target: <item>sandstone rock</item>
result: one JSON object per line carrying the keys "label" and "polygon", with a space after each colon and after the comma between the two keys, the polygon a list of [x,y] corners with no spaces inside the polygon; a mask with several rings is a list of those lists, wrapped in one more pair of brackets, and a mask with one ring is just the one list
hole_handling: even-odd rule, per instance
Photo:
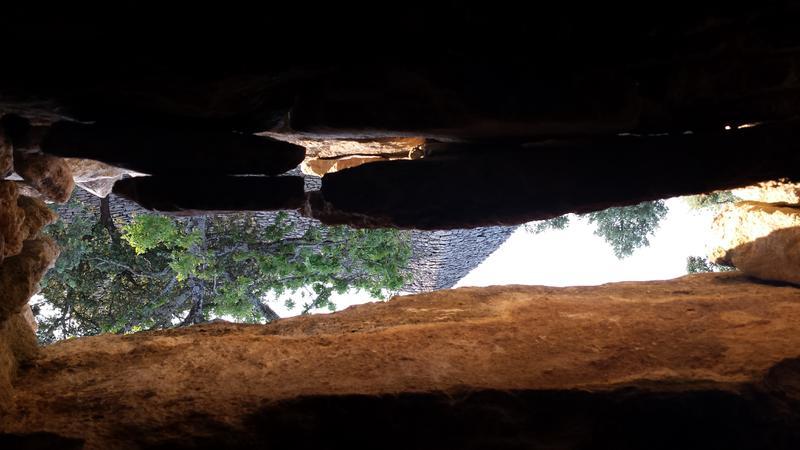
{"label": "sandstone rock", "polygon": [[22,249],[23,242],[26,234],[23,230],[25,218],[25,213],[23,209],[19,207],[18,200],[19,197],[16,183],[12,181],[0,181],[0,236],[0,240],[2,251],[0,254],[0,264],[5,256],[6,257],[18,254]]}
{"label": "sandstone rock", "polygon": [[[510,286],[448,290],[353,307],[339,313],[279,320],[267,326],[221,323],[121,336],[110,334],[66,341],[40,349],[42,355],[22,370],[15,392],[16,405],[0,416],[0,434],[46,432],[85,441],[87,450],[107,448],[376,448],[404,449],[419,448],[538,448],[542,443],[551,448],[747,448],[794,449],[799,443],[800,406],[797,387],[800,310],[800,289],[758,284],[736,274],[700,274],[667,281],[632,282],[585,287]],[[359,424],[358,432],[334,432]]]}
{"label": "sandstone rock", "polygon": [[301,177],[286,176],[278,177],[245,177],[154,176],[123,179],[115,184],[113,193],[135,202],[146,209],[182,215],[204,214],[211,212],[248,211],[263,211],[281,209],[297,209],[303,206],[304,198],[304,183]]}
{"label": "sandstone rock", "polygon": [[13,147],[11,141],[6,137],[2,127],[0,127],[0,180],[8,176],[13,170]]}
{"label": "sandstone rock", "polygon": [[42,143],[42,152],[65,157],[91,159],[122,168],[153,175],[205,174],[210,175],[277,175],[292,169],[302,162],[306,151],[301,147],[266,137],[205,129],[188,129],[164,127],[130,127],[91,125],[64,121],[53,124]]}
{"label": "sandstone rock", "polygon": [[753,201],[767,203],[777,203],[800,204],[800,183],[793,183],[786,181],[768,181],[754,185],[732,190],[733,195],[745,201]]}
{"label": "sandstone rock", "polygon": [[14,164],[15,170],[24,180],[41,193],[44,198],[54,202],[63,203],[68,200],[74,187],[73,177],[70,168],[63,159],[44,154],[15,151],[14,156]]}
{"label": "sandstone rock", "polygon": [[715,219],[712,227],[715,237],[709,248],[709,256],[712,262],[733,265],[746,274],[760,279],[787,282],[800,284],[800,208],[748,201],[726,206]]}
{"label": "sandstone rock", "polygon": [[14,256],[6,258],[0,268],[0,306],[0,323],[20,311],[34,293],[41,278],[54,263],[59,254],[59,249],[52,239],[45,237],[41,237],[25,241],[22,252]]}

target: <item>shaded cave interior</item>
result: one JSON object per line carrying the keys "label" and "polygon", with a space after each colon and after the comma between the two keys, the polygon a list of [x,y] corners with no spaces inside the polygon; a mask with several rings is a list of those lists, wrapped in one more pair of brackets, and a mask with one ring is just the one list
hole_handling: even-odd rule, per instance
{"label": "shaded cave interior", "polygon": [[[542,448],[797,448],[800,444],[800,300],[791,226],[735,244],[725,256],[741,273],[692,275],[675,280],[565,288],[513,286],[435,291],[352,308],[329,316],[291,318],[264,325],[216,323],[120,336],[104,334],[39,348],[22,311],[59,250],[38,231],[55,218],[43,201],[66,202],[75,185],[128,198],[143,208],[186,217],[223,211],[286,211],[330,225],[421,230],[430,234],[458,228],[500,227],[660,199],[743,187],[772,180],[800,181],[800,35],[794,31],[800,8],[790,3],[732,8],[697,7],[680,15],[666,13],[649,21],[625,21],[613,7],[583,18],[554,5],[528,21],[502,10],[458,3],[448,8],[410,6],[380,27],[403,26],[407,40],[374,29],[374,44],[383,49],[349,64],[322,55],[362,40],[339,33],[301,59],[290,44],[266,58],[252,58],[257,31],[269,28],[272,37],[292,32],[269,16],[252,15],[223,46],[197,41],[177,55],[169,46],[170,12],[141,18],[154,26],[152,35],[137,42],[128,24],[108,19],[90,28],[95,16],[79,9],[40,16],[10,13],[0,23],[15,69],[0,72],[0,233],[0,323],[0,444],[5,448],[339,448]],[[81,178],[69,158],[102,162],[111,171],[99,178]],[[797,204],[763,202],[750,210],[794,217]],[[501,16],[506,27],[481,43],[470,36],[475,29],[495,30]],[[289,172],[300,167],[323,177],[316,186]],[[324,11],[314,11],[307,23],[330,31]],[[114,53],[89,45],[107,37],[117,45]],[[340,26],[353,31],[366,23],[351,15]],[[83,31],[60,41],[64,23]],[[33,27],[43,32],[28,42],[18,38]]]}

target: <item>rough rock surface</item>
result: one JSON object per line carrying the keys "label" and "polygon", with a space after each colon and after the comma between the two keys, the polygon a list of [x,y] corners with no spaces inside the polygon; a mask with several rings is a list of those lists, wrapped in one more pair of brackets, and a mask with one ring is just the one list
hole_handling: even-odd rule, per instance
{"label": "rough rock surface", "polygon": [[19,254],[22,250],[24,241],[35,237],[41,228],[55,221],[57,217],[41,200],[19,195],[16,183],[11,181],[0,181],[0,264],[3,258]]}
{"label": "rough rock surface", "polygon": [[59,249],[52,239],[45,237],[40,237],[35,239],[25,241],[21,253],[5,259],[0,267],[0,314],[0,323],[13,315],[18,313],[36,291],[38,283],[47,270],[53,265],[59,254]]}
{"label": "rough rock surface", "polygon": [[18,206],[24,213],[24,220],[21,232],[21,236],[23,240],[31,239],[37,236],[37,235],[42,228],[56,221],[58,218],[57,214],[50,209],[42,200],[35,198],[24,196],[19,196],[17,202]]}
{"label": "rough rock surface", "polygon": [[375,448],[376,442],[385,448],[765,448],[795,448],[800,443],[797,377],[800,372],[800,290],[794,287],[757,284],[738,274],[702,274],[666,281],[618,283],[593,287],[556,288],[532,286],[467,288],[396,298],[389,302],[356,306],[335,314],[281,320],[267,326],[218,323],[124,336],[108,335],[66,341],[41,349],[41,356],[21,371],[13,406],[0,421],[2,433],[45,433],[85,440],[86,448],[314,448]]}
{"label": "rough rock surface", "polygon": [[800,206],[794,207],[749,201],[726,206],[715,219],[712,226],[714,237],[709,248],[709,257],[714,262],[734,266],[746,274],[764,280],[781,281],[800,284]]}
{"label": "rough rock surface", "polygon": [[63,203],[68,200],[74,187],[73,175],[68,164],[61,158],[39,153],[31,153],[15,151],[14,156],[14,170],[46,199],[54,202]]}
{"label": "rough rock surface", "polygon": [[19,365],[29,360],[37,354],[38,350],[36,337],[26,318],[24,311],[10,316],[7,320],[0,322],[0,411],[10,410],[13,400],[11,392],[13,382]]}
{"label": "rough rock surface", "polygon": [[0,180],[0,262],[6,257],[19,253],[22,248],[22,243],[25,238],[23,235],[23,223],[25,219],[25,214],[18,204],[19,195],[16,183],[11,181],[4,181]]}
{"label": "rough rock surface", "polygon": [[64,158],[73,175],[73,179],[77,186],[99,197],[103,198],[109,195],[113,188],[114,183],[127,175],[132,176],[141,176],[138,172],[128,170],[115,167],[101,162],[88,159],[72,158]]}
{"label": "rough rock surface", "polygon": [[517,227],[484,227],[482,228],[428,231],[411,230],[411,243],[412,253],[409,264],[413,279],[401,289],[404,293],[421,293],[451,288],[471,271],[477,267],[506,241]]}
{"label": "rough rock surface", "polygon": [[13,147],[11,142],[5,135],[4,130],[0,126],[0,179],[2,179],[9,175],[13,170]]}
{"label": "rough rock surface", "polygon": [[322,136],[311,135],[307,136],[300,134],[287,134],[270,132],[260,134],[301,146],[306,149],[306,158],[334,159],[357,155],[387,157],[408,157],[410,153],[424,146],[426,139],[417,137],[406,137],[371,139],[326,139]]}
{"label": "rough rock surface", "polygon": [[754,201],[766,203],[777,203],[800,204],[800,183],[793,183],[786,181],[768,181],[754,185],[732,190],[733,195],[742,200],[747,201]]}
{"label": "rough rock surface", "polygon": [[378,156],[348,156],[336,159],[306,159],[301,165],[301,169],[304,174],[321,177],[328,173],[335,172],[349,168],[356,167],[363,164],[373,162],[384,160],[389,160],[389,158],[385,158]]}

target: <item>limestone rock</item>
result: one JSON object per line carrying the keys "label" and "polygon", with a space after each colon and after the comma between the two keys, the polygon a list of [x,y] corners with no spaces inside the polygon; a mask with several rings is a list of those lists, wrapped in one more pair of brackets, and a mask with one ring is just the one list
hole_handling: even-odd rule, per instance
{"label": "limestone rock", "polygon": [[800,183],[793,183],[786,181],[767,181],[758,184],[732,190],[733,195],[745,201],[754,201],[766,203],[777,203],[800,204]]}
{"label": "limestone rock", "polygon": [[0,179],[7,177],[13,170],[13,147],[11,141],[5,135],[3,128],[0,126]]}
{"label": "limestone rock", "polygon": [[47,237],[41,237],[25,241],[22,252],[17,255],[6,258],[0,268],[0,312],[0,324],[12,315],[18,313],[36,291],[38,283],[47,270],[53,265],[59,254],[59,249],[53,240]]}
{"label": "limestone rock", "polygon": [[712,227],[715,236],[709,248],[709,257],[714,262],[735,266],[747,275],[766,280],[781,281],[800,284],[800,208],[748,201],[725,206],[714,220]]}
{"label": "limestone rock", "polygon": [[63,159],[39,153],[31,153],[15,151],[14,158],[14,169],[24,180],[41,193],[43,197],[51,201],[63,203],[68,200],[74,187],[73,177],[69,166]]}
{"label": "limestone rock", "polygon": [[[335,314],[284,319],[265,325],[218,323],[128,335],[107,335],[69,340],[40,349],[40,356],[19,373],[24,382],[15,387],[16,404],[0,417],[0,434],[47,432],[85,441],[87,450],[110,448],[376,448],[402,449],[525,448],[621,448],[745,448],[796,449],[800,443],[800,393],[797,389],[800,310],[800,289],[756,283],[739,274],[700,274],[667,281],[630,282],[584,287],[509,286],[447,290],[352,307]],[[335,432],[358,424],[359,432]]]}

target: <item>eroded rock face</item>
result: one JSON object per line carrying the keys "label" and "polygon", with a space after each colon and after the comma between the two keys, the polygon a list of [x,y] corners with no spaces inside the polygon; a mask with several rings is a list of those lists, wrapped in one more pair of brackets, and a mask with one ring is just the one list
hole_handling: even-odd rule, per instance
{"label": "eroded rock face", "polygon": [[[16,405],[0,419],[3,433],[53,433],[64,438],[85,440],[85,448],[250,448],[268,445],[277,448],[374,448],[377,441],[385,448],[537,448],[544,444],[556,448],[653,448],[712,448],[795,448],[799,444],[800,406],[796,384],[800,351],[800,289],[758,284],[736,274],[701,274],[668,281],[619,283],[592,287],[555,288],[531,286],[467,288],[396,298],[389,302],[355,306],[337,314],[280,320],[266,326],[219,323],[123,336],[108,335],[65,341],[42,349],[41,356],[19,374],[26,381],[16,386]],[[360,424],[358,433],[340,432],[349,425]]]}
{"label": "eroded rock face", "polygon": [[55,221],[57,217],[41,200],[20,195],[16,183],[11,181],[0,181],[0,264],[3,258],[19,254],[22,250],[24,241],[37,235],[41,228]]}
{"label": "eroded rock face", "polygon": [[61,158],[39,153],[31,153],[19,151],[14,152],[14,170],[46,199],[54,202],[63,203],[68,201],[74,187],[73,175],[68,164]]}
{"label": "eroded rock face", "polygon": [[734,266],[746,274],[765,280],[781,281],[800,284],[800,206],[794,207],[783,205],[746,201],[726,206],[715,219],[712,226],[715,237],[709,249],[709,257],[714,262]]}
{"label": "eroded rock face", "polygon": [[17,205],[21,208],[25,215],[22,232],[23,239],[28,239],[36,237],[40,230],[44,227],[56,221],[58,217],[56,213],[49,209],[42,200],[30,197],[22,196],[18,196]]}
{"label": "eroded rock face", "polygon": [[769,203],[777,203],[800,204],[800,183],[793,183],[786,181],[768,181],[754,185],[732,190],[733,195],[742,200]]}
{"label": "eroded rock face", "polygon": [[0,179],[2,179],[9,175],[13,170],[13,147],[11,141],[5,135],[5,133],[2,127],[0,127]]}
{"label": "eroded rock face", "polygon": [[52,267],[59,254],[59,249],[53,240],[47,237],[38,237],[38,238],[25,241],[21,253],[5,259],[0,267],[0,287],[2,291],[2,297],[0,297],[0,323],[17,313],[26,305],[29,299],[36,291],[38,283],[47,270]]}
{"label": "eroded rock face", "polygon": [[18,192],[16,183],[9,181],[4,181],[0,180],[0,263],[4,257],[19,253],[22,248],[22,241],[24,240],[22,228],[25,217],[25,213],[18,205]]}
{"label": "eroded rock face", "polygon": [[66,163],[70,168],[76,185],[98,197],[104,198],[110,194],[113,188],[114,183],[123,178],[125,175],[136,176],[142,175],[136,172],[115,167],[101,162],[88,159],[72,158],[65,158]]}
{"label": "eroded rock face", "polygon": [[30,327],[24,311],[14,314],[0,322],[0,406],[0,411],[10,409],[13,403],[12,388],[12,383],[15,378],[18,367],[23,363],[32,359],[39,351],[34,330]]}

